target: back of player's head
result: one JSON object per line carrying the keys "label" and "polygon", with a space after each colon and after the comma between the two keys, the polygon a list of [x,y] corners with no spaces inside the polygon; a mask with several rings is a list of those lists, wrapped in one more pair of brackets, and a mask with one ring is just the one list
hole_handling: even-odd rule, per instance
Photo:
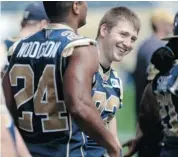
{"label": "back of player's head", "polygon": [[126,7],[115,7],[113,8],[112,8],[104,14],[104,15],[101,20],[99,24],[97,36],[97,38],[100,34],[100,29],[103,24],[106,24],[109,30],[110,30],[117,25],[120,20],[125,20],[131,22],[133,24],[134,28],[138,33],[140,29],[140,20],[139,18],[133,11]]}
{"label": "back of player's head", "polygon": [[79,28],[84,25],[85,25],[86,21],[87,9],[87,3],[84,1],[45,1],[43,2],[45,9],[45,10],[47,14],[50,21],[50,22],[54,23],[53,22],[57,23],[60,22],[66,22],[70,21],[70,23],[74,23],[77,24],[77,28]]}
{"label": "back of player's head", "polygon": [[68,16],[69,12],[72,7],[74,2],[72,1],[43,1],[44,7],[47,15],[50,20],[51,21],[56,20],[58,18],[63,18],[60,20],[62,20]]}

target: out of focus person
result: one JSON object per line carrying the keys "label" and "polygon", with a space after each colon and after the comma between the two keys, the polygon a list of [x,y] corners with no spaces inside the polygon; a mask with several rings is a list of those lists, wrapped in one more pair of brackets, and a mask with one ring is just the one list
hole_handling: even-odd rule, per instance
{"label": "out of focus person", "polygon": [[142,99],[140,105],[139,115],[136,134],[136,137],[129,140],[122,145],[123,147],[127,146],[128,148],[128,152],[123,156],[126,157],[130,157],[136,153],[137,152],[139,152],[139,155],[143,157],[159,157],[161,148],[162,133],[161,121],[159,115],[159,105],[156,101],[156,98],[152,91],[152,82],[149,82],[145,88]]}
{"label": "out of focus person", "polygon": [[[21,41],[17,45],[13,44],[14,50],[13,55],[11,59],[9,67],[4,77],[4,86],[6,101],[11,111],[17,109],[18,116],[13,117],[18,120],[18,127],[30,151],[34,157],[82,157],[87,156],[86,151],[86,144],[87,140],[82,131],[95,140],[107,150],[110,157],[118,157],[120,152],[118,143],[110,131],[106,129],[98,111],[91,97],[92,92],[93,78],[98,69],[99,64],[98,57],[98,52],[95,41],[78,35],[78,29],[86,24],[87,7],[87,3],[83,1],[44,1],[45,10],[50,20],[48,27]],[[12,90],[12,92],[7,92],[7,90]],[[110,104],[107,109],[110,110]],[[115,103],[114,99],[110,100]]]}
{"label": "out of focus person", "polygon": [[[24,11],[23,16],[21,23],[21,29],[18,36],[12,37],[10,37],[4,41],[4,43],[7,53],[8,57],[8,61],[10,61],[11,55],[12,54],[8,54],[9,49],[13,44],[21,39],[22,39],[34,34],[42,29],[47,27],[47,25],[49,22],[48,18],[44,9],[43,3],[41,2],[33,2],[28,5]],[[8,62],[5,63],[7,63],[3,71],[5,71],[6,70],[8,66]],[[3,77],[3,74],[4,72],[1,73]]]}
{"label": "out of focus person", "polygon": [[[133,78],[135,83],[136,94],[135,92],[136,98],[136,110],[137,116],[142,113],[146,115],[143,116],[147,118],[152,118],[152,115],[148,116],[147,116],[150,112],[148,111],[152,111],[152,104],[150,108],[150,104],[146,105],[144,100],[141,101],[142,95],[144,91],[145,88],[145,95],[147,95],[147,89],[149,90],[149,88],[146,88],[147,83],[153,80],[158,71],[153,68],[155,67],[150,66],[148,67],[152,54],[159,48],[163,46],[168,42],[160,40],[173,32],[173,22],[174,17],[171,13],[166,10],[162,9],[156,9],[152,14],[150,20],[153,32],[151,36],[146,39],[140,46],[138,50],[136,68],[133,74]],[[143,157],[147,156],[144,154],[150,155],[147,153],[156,148],[148,148],[150,141],[151,143],[151,138],[142,138],[140,147],[138,151],[138,153],[139,157]],[[155,149],[155,155],[159,154],[159,150],[158,149],[156,153]],[[137,129],[138,133],[140,129],[140,127],[139,126]],[[147,69],[149,69],[149,76],[147,70]],[[160,129],[161,128],[157,126],[158,130]],[[157,130],[155,129],[156,130],[151,130],[156,132]],[[140,104],[141,104],[141,108],[140,108]],[[138,135],[140,136],[140,132]],[[144,109],[146,108],[147,110]],[[127,145],[129,144],[128,142]]]}
{"label": "out of focus person", "polygon": [[11,37],[5,40],[4,42],[7,48],[7,51],[13,44],[13,43],[21,39],[29,36],[34,34],[42,29],[47,27],[48,21],[49,21],[47,16],[42,2],[33,2],[28,5],[24,11],[23,16],[21,23],[21,28],[18,36],[14,37]]}
{"label": "out of focus person", "polygon": [[136,133],[136,137],[133,138],[123,143],[122,147],[128,147],[128,152],[123,156],[126,157],[130,157],[136,153],[137,152],[139,152],[139,156],[144,157],[159,157],[161,148],[162,133],[161,121],[159,115],[159,106],[157,102],[156,103],[156,98],[152,91],[152,82],[155,77],[159,72],[160,71],[150,64],[149,67],[151,67],[148,74],[147,78],[147,82],[148,82],[144,90],[139,106],[139,110],[137,126]]}
{"label": "out of focus person", "polygon": [[146,77],[147,77],[147,73],[146,73],[148,65],[149,65],[152,54],[159,48],[163,46],[165,46],[166,42],[161,40],[161,38],[163,38],[167,36],[171,33],[172,33],[173,27],[173,22],[174,16],[170,13],[167,11],[163,9],[156,9],[152,14],[150,19],[153,33],[152,34],[149,38],[144,41],[143,42],[138,49],[137,58],[136,68],[133,74],[133,78],[135,82],[136,94],[136,111],[138,116],[138,111],[141,98],[145,87],[147,82]]}

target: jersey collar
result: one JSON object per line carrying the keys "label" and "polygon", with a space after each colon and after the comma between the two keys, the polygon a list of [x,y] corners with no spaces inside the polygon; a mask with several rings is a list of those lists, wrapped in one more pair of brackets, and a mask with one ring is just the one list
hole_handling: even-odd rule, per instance
{"label": "jersey collar", "polygon": [[46,29],[50,29],[54,30],[58,29],[56,30],[63,29],[68,29],[74,31],[72,28],[64,24],[55,23],[52,23],[48,24],[48,25]]}
{"label": "jersey collar", "polygon": [[111,68],[110,66],[110,68],[105,74],[103,71],[103,67],[102,69],[101,65],[99,65],[99,72],[103,80],[106,81],[110,78]]}

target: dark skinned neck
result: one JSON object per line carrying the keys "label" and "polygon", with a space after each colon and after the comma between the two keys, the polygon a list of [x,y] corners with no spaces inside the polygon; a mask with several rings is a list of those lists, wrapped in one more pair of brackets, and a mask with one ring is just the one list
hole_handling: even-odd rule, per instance
{"label": "dark skinned neck", "polygon": [[73,20],[66,19],[62,19],[58,20],[55,19],[51,20],[51,23],[57,23],[66,25],[72,28],[75,32],[76,34],[78,29],[77,23],[76,25],[73,21],[72,23]]}

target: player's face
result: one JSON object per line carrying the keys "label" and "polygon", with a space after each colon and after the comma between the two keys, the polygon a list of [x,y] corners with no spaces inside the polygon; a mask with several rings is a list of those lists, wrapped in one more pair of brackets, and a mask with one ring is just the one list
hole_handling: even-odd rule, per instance
{"label": "player's face", "polygon": [[86,23],[87,10],[88,6],[87,7],[87,2],[83,1],[81,1],[80,4],[81,5],[80,10],[79,24],[79,28],[85,25]]}
{"label": "player's face", "polygon": [[105,37],[105,42],[108,46],[109,53],[108,51],[106,55],[111,62],[114,61],[121,61],[125,55],[129,53],[132,50],[138,35],[137,30],[136,31],[132,23],[128,21],[124,20],[121,21],[119,21],[118,24],[109,31],[106,32],[108,32],[106,36]]}

